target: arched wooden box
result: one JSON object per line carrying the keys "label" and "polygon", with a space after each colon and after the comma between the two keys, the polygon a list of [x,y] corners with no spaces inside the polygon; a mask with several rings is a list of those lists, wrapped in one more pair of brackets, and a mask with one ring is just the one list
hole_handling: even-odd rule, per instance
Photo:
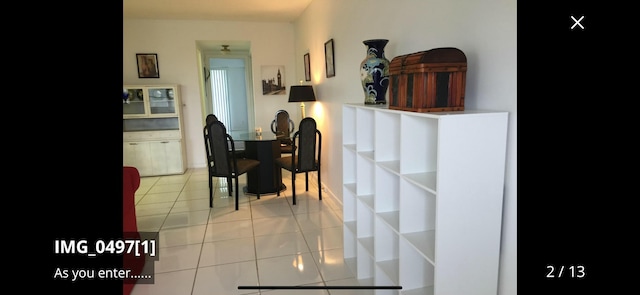
{"label": "arched wooden box", "polygon": [[399,110],[423,112],[464,111],[465,86],[467,63],[466,56],[462,51],[456,48],[447,47],[433,49],[395,57],[390,63],[389,108]]}

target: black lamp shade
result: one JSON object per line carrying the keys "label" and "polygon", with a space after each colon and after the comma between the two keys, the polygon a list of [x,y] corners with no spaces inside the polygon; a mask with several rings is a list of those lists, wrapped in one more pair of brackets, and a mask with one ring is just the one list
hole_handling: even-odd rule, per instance
{"label": "black lamp shade", "polygon": [[316,101],[316,98],[313,89],[314,88],[310,85],[298,85],[296,86],[291,86],[290,91],[289,99],[288,102],[297,102]]}

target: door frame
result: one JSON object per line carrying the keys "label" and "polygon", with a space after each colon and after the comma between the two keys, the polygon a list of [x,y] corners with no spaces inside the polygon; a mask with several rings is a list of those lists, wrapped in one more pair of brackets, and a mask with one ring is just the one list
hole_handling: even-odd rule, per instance
{"label": "door frame", "polygon": [[252,62],[249,51],[238,51],[227,54],[221,54],[219,51],[213,50],[202,51],[202,58],[200,62],[203,68],[202,79],[200,80],[201,88],[203,91],[202,99],[201,103],[203,107],[203,123],[206,116],[213,110],[210,85],[208,78],[210,69],[210,59],[214,58],[243,59],[245,64],[245,84],[247,111],[247,123],[250,130],[255,124],[254,95],[253,87]]}

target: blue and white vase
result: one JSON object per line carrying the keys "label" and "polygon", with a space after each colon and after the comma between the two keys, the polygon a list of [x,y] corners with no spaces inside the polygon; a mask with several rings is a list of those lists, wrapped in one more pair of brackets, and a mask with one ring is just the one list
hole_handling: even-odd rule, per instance
{"label": "blue and white vase", "polygon": [[385,39],[372,39],[363,41],[363,42],[367,47],[367,57],[362,61],[360,71],[361,81],[365,96],[365,104],[386,104],[386,94],[389,84],[389,60],[384,57],[384,49],[389,40]]}
{"label": "blue and white vase", "polygon": [[125,88],[123,88],[123,103],[127,104],[131,103],[129,101],[129,91]]}

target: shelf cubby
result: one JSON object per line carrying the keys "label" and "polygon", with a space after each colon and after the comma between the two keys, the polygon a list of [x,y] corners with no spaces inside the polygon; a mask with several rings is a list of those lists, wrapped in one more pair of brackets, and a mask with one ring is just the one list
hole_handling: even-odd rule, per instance
{"label": "shelf cubby", "polygon": [[354,125],[356,128],[355,136],[356,140],[357,149],[359,152],[368,151],[374,151],[374,135],[375,127],[374,112],[371,110],[357,108],[356,113],[356,121]]}
{"label": "shelf cubby", "polygon": [[375,218],[374,241],[374,255],[377,262],[381,261],[398,260],[398,243],[399,237],[395,231],[390,227],[380,218]]}
{"label": "shelf cubby", "polygon": [[343,116],[342,129],[343,137],[342,135],[343,143],[342,141],[343,146],[352,146],[355,150],[356,144],[356,134],[357,128],[356,121],[357,123],[356,116],[356,108],[343,108]]}
{"label": "shelf cubby", "polygon": [[[355,221],[346,221],[343,225],[343,239],[344,243],[343,250],[345,259],[354,259],[354,262],[357,255],[357,226]],[[352,269],[355,270],[355,268]]]}
{"label": "shelf cubby", "polygon": [[356,162],[356,167],[357,171],[356,176],[356,191],[358,195],[366,195],[374,193],[374,187],[375,175],[374,162],[369,158],[358,154]]}
{"label": "shelf cubby", "polygon": [[357,217],[356,214],[356,187],[355,183],[343,184],[343,198],[342,196],[343,202],[343,221],[347,222],[350,221],[355,221]]}
{"label": "shelf cubby", "polygon": [[438,120],[429,117],[425,117],[403,114],[401,118],[401,129],[398,131],[401,133],[400,170],[400,174],[416,174],[430,172],[435,172],[437,167],[438,127]]}
{"label": "shelf cubby", "polygon": [[401,130],[400,121],[400,115],[395,113],[381,112],[376,112],[374,117],[375,121],[375,133],[374,140],[375,160],[378,162],[392,162],[400,160],[400,132],[397,130]]}
{"label": "shelf cubby", "polygon": [[400,180],[398,175],[394,174],[383,168],[376,166],[375,169],[375,181],[374,185],[375,197],[374,195],[375,212],[383,212],[398,211],[399,207],[399,199],[396,197],[399,190],[399,186]]}
{"label": "shelf cubby", "polygon": [[374,277],[374,266],[375,266],[372,255],[368,246],[372,247],[373,238],[364,238],[362,239],[358,239],[357,250],[356,268],[357,270],[357,279],[368,279]]}
{"label": "shelf cubby", "polygon": [[[356,204],[357,213],[356,230],[358,239],[365,238],[369,238],[373,237],[374,231],[373,229],[374,225],[374,216],[372,211],[370,207],[358,197]],[[373,254],[373,251],[370,252]]]}
{"label": "shelf cubby", "polygon": [[[424,259],[422,255],[416,251],[414,247],[404,239],[400,239],[399,246],[399,272],[400,276],[399,283],[403,288],[408,290],[429,287],[434,285],[435,277],[434,265]],[[460,282],[461,284],[467,282]]]}
{"label": "shelf cubby", "polygon": [[343,146],[343,177],[345,183],[356,183],[356,156],[355,149],[351,149],[349,146]]}
{"label": "shelf cubby", "polygon": [[[384,261],[376,263],[374,281],[376,286],[398,286],[398,260],[393,260],[391,261]],[[399,294],[399,290],[395,290],[377,289],[375,291],[375,295],[395,295]]]}
{"label": "shelf cubby", "polygon": [[[400,197],[399,198],[400,210],[403,214],[400,216],[399,225],[399,232],[402,233],[421,232],[429,230],[434,230],[436,227],[436,196],[432,193],[404,179],[401,182],[399,193]],[[421,216],[421,218],[414,218],[417,216]]]}

